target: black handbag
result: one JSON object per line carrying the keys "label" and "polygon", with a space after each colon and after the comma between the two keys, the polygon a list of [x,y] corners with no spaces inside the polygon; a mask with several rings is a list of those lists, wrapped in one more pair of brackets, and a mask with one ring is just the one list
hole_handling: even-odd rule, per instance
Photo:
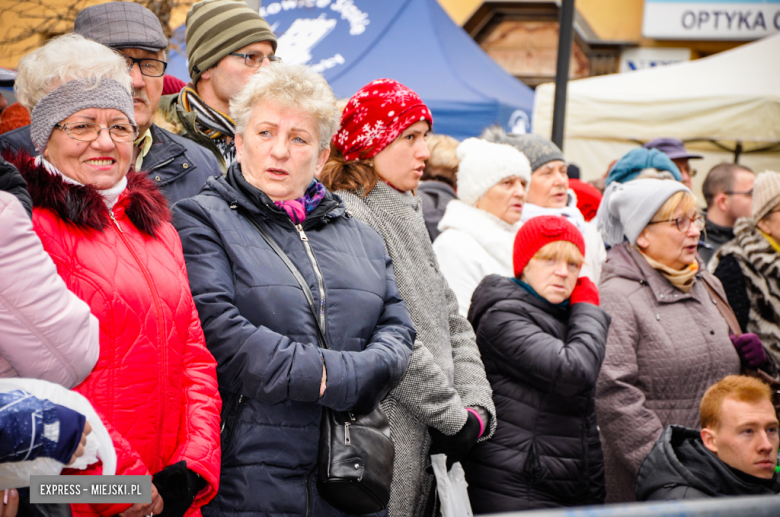
{"label": "black handbag", "polygon": [[[350,412],[342,412],[323,407],[321,424],[317,465],[318,470],[317,487],[320,496],[333,507],[346,513],[356,515],[378,512],[386,508],[389,501],[394,459],[394,446],[391,440],[389,420],[378,405],[374,410],[365,414],[354,414]],[[253,214],[240,210],[246,219],[255,227],[266,242],[285,264],[301,287],[308,303],[316,324],[318,343],[321,348],[329,349],[324,333],[318,318],[313,295],[303,276],[263,225]]]}

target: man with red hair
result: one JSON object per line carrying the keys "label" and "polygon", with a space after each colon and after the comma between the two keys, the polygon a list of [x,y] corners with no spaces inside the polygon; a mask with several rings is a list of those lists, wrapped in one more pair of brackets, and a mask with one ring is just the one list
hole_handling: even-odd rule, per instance
{"label": "man with red hair", "polygon": [[752,495],[773,495],[780,492],[776,470],[780,440],[778,433],[778,421],[772,398],[772,391],[768,385],[753,377],[732,375],[726,377],[708,389],[700,405],[701,432],[673,425],[666,429],[641,466],[637,482],[637,499],[641,501],[687,499]]}

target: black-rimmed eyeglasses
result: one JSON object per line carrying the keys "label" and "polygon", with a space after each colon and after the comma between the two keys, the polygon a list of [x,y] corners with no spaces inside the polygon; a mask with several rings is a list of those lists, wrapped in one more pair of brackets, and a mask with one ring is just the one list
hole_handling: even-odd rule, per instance
{"label": "black-rimmed eyeglasses", "polygon": [[242,57],[244,58],[244,63],[247,67],[254,68],[258,68],[262,65],[263,61],[267,58],[271,62],[279,62],[283,59],[273,54],[266,56],[262,54],[258,53],[248,53],[244,54],[238,53],[231,53],[228,55]]}
{"label": "black-rimmed eyeglasses", "polygon": [[111,138],[115,142],[132,142],[138,137],[138,127],[130,123],[124,124],[115,124],[108,127],[102,127],[95,123],[81,122],[72,122],[64,124],[57,123],[54,127],[65,132],[71,138],[78,141],[91,142],[99,138],[100,134],[103,129],[107,129]]}
{"label": "black-rimmed eyeglasses", "polygon": [[145,76],[154,77],[158,77],[163,76],[167,67],[168,63],[160,60],[147,58],[141,59],[137,59],[129,56],[123,55],[126,60],[128,67],[128,72],[130,72],[135,64],[138,63],[141,74]]}
{"label": "black-rimmed eyeglasses", "polygon": [[705,226],[705,219],[701,216],[697,216],[691,219],[688,215],[674,219],[669,219],[658,221],[651,221],[647,223],[648,225],[666,222],[674,222],[679,232],[687,233],[689,229],[692,222],[697,230],[702,231]]}
{"label": "black-rimmed eyeglasses", "polygon": [[753,189],[750,189],[752,190],[742,192],[732,191],[725,191],[724,194],[729,195],[744,195],[752,198],[753,194]]}

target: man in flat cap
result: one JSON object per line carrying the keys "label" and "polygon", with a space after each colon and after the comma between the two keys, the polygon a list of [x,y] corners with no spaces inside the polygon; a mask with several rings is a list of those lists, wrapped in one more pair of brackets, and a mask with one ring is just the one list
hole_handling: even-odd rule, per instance
{"label": "man in flat cap", "polygon": [[193,5],[187,16],[185,37],[191,83],[178,94],[163,97],[158,115],[164,117],[169,129],[210,149],[218,160],[223,173],[235,159],[234,133],[235,125],[229,110],[229,101],[243,89],[250,77],[262,67],[269,66],[278,59],[275,55],[277,40],[267,22],[255,11],[249,8],[244,2],[231,0],[204,0]]}
{"label": "man in flat cap", "polygon": [[690,168],[689,159],[700,159],[704,156],[688,152],[684,144],[681,140],[672,138],[659,138],[646,143],[642,146],[647,149],[657,149],[667,155],[677,166],[681,174],[682,178],[681,182],[692,190],[692,177],[696,176],[697,170]]}
{"label": "man in flat cap", "polygon": [[[219,176],[221,172],[217,161],[208,150],[190,141],[156,126],[153,121],[161,96],[166,66],[166,50],[168,43],[158,19],[149,9],[132,2],[110,2],[84,8],[74,22],[74,32],[115,50],[125,56],[132,79],[134,110],[134,117],[139,127],[139,137],[134,146],[134,165],[136,170],[145,172],[156,182],[171,204],[179,200],[196,195],[209,176]],[[37,154],[30,139],[29,125],[0,136],[0,151],[9,150],[13,153],[23,149],[32,154]]]}

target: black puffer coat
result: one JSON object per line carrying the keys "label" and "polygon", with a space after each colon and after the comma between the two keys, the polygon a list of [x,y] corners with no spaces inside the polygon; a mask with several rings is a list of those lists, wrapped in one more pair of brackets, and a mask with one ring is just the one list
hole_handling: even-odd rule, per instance
{"label": "black puffer coat", "polygon": [[718,497],[773,495],[780,492],[777,476],[768,480],[756,478],[728,466],[704,446],[699,431],[680,426],[672,425],[667,427],[641,466],[637,480],[636,488],[638,501],[696,499]]}
{"label": "black puffer coat", "polygon": [[496,433],[491,440],[477,445],[464,463],[471,502],[475,514],[480,514],[603,503],[605,494],[603,457],[595,418],[594,387],[604,355],[610,317],[594,304],[580,303],[563,309],[535,296],[505,277],[490,275],[481,282],[473,295],[468,317],[474,327],[488,378],[492,387],[498,422]]}
{"label": "black puffer coat", "polygon": [[[210,178],[200,195],[177,203],[173,208],[175,225],[181,237],[192,291],[208,346],[216,359],[219,387],[223,398],[221,483],[216,498],[202,510],[203,516],[331,516],[342,515],[317,495],[315,469],[322,407],[363,412],[375,407],[390,388],[401,380],[407,368],[416,334],[405,303],[400,298],[391,262],[381,237],[370,227],[348,216],[338,197],[328,193],[302,224],[306,242],[284,211],[279,210],[265,194],[246,183],[237,164],[232,165],[225,178]],[[300,285],[242,212],[254,213],[304,276],[319,308],[323,302],[330,351],[318,349],[315,321]],[[319,397],[323,362],[327,370],[327,390]],[[309,243],[316,270],[305,244]],[[323,298],[317,273],[322,275]]]}

